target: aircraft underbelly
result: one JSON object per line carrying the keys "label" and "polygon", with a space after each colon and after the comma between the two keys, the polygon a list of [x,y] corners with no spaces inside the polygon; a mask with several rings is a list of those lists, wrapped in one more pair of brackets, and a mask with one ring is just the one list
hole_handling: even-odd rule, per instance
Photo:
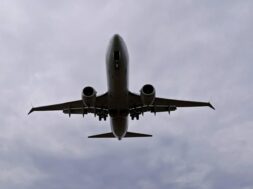
{"label": "aircraft underbelly", "polygon": [[109,105],[108,103],[109,109],[117,111],[117,112],[123,110],[128,109],[128,81],[127,68],[127,64],[124,64],[124,62],[121,62],[119,68],[117,69],[113,66],[114,64],[113,63],[109,64],[110,66],[109,72],[107,78],[108,76],[108,83]]}
{"label": "aircraft underbelly", "polygon": [[[127,50],[124,43],[121,39],[116,37],[114,41],[111,44],[108,50],[106,62],[107,70],[108,94],[108,108],[110,117],[112,133],[114,134],[114,136],[120,139],[126,135],[128,127],[128,115],[129,111],[128,96],[129,91],[128,90],[128,55]],[[115,58],[115,52],[118,55]]]}
{"label": "aircraft underbelly", "polygon": [[128,126],[128,118],[125,116],[118,116],[116,117],[111,117],[111,129],[115,137],[119,138],[120,139],[124,137],[127,132]]}

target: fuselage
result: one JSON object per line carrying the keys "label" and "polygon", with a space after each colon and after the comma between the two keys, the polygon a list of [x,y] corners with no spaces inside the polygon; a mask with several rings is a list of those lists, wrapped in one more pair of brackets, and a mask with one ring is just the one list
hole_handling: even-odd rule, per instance
{"label": "fuselage", "polygon": [[106,63],[108,91],[109,111],[111,126],[112,131],[115,137],[119,139],[123,138],[127,132],[128,126],[128,86],[128,54],[127,49],[125,43],[121,37],[117,34],[112,37],[109,45],[106,56]]}

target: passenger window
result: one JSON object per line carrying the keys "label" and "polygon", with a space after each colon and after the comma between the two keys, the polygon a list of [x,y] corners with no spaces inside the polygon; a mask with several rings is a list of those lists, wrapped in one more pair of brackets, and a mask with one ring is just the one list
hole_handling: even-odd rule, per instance
{"label": "passenger window", "polygon": [[120,55],[119,51],[114,51],[114,60],[117,61],[120,59]]}

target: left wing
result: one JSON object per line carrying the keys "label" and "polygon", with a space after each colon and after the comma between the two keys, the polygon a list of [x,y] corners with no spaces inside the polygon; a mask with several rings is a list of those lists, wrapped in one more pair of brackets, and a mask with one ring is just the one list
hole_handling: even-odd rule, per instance
{"label": "left wing", "polygon": [[139,115],[145,112],[155,112],[153,113],[160,112],[167,112],[174,111],[179,107],[200,107],[205,106],[215,109],[211,104],[210,102],[206,102],[190,101],[182,100],[168,99],[156,97],[154,100],[153,104],[148,106],[143,105],[142,101],[141,100],[141,96],[133,93],[129,92],[129,100],[130,114],[132,118],[136,118],[135,117],[138,119]]}
{"label": "left wing", "polygon": [[193,101],[179,100],[171,99],[159,98],[155,98],[155,105],[166,105],[180,107],[196,107],[207,106],[213,109],[215,109],[211,104],[210,102],[205,102]]}
{"label": "left wing", "polygon": [[[152,106],[167,106],[184,107],[192,107],[207,106],[213,109],[215,109],[211,104],[210,102],[206,102],[190,101],[183,100],[167,99],[163,98],[155,97],[154,102]],[[141,100],[141,96],[137,94],[135,94],[131,92],[129,92],[129,106],[132,108],[140,106],[143,106],[143,104]]]}
{"label": "left wing", "polygon": [[[29,112],[28,114],[32,113],[34,111],[57,111],[61,110],[65,112],[64,113],[69,110],[70,114],[72,110],[79,109],[87,109],[84,104],[82,100],[76,100],[78,101],[65,102],[65,103],[50,105],[37,107],[33,107]],[[94,108],[107,109],[108,105],[108,99],[107,101],[108,94],[106,93],[97,97],[96,98],[96,103]],[[92,111],[88,111],[88,113],[93,113]]]}

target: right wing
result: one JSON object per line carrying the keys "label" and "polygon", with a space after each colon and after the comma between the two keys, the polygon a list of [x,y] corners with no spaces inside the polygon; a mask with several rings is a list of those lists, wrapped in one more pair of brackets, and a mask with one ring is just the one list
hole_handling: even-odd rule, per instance
{"label": "right wing", "polygon": [[[80,110],[87,109],[87,108],[84,104],[82,100],[76,100],[78,101],[74,101],[57,104],[50,105],[37,107],[33,107],[29,112],[28,114],[32,113],[34,111],[58,111],[60,110],[65,111],[69,110],[70,112],[73,110],[79,109]],[[92,109],[103,109],[107,110],[108,106],[108,94],[106,93],[97,97],[96,98],[96,103],[94,108]],[[88,113],[92,113],[95,111],[88,111]]]}
{"label": "right wing", "polygon": [[76,100],[78,101],[64,102],[66,103],[56,104],[50,105],[37,107],[33,107],[29,112],[28,114],[29,114],[35,111],[53,111],[62,110],[74,108],[80,108],[84,106],[83,101],[81,100]]}

